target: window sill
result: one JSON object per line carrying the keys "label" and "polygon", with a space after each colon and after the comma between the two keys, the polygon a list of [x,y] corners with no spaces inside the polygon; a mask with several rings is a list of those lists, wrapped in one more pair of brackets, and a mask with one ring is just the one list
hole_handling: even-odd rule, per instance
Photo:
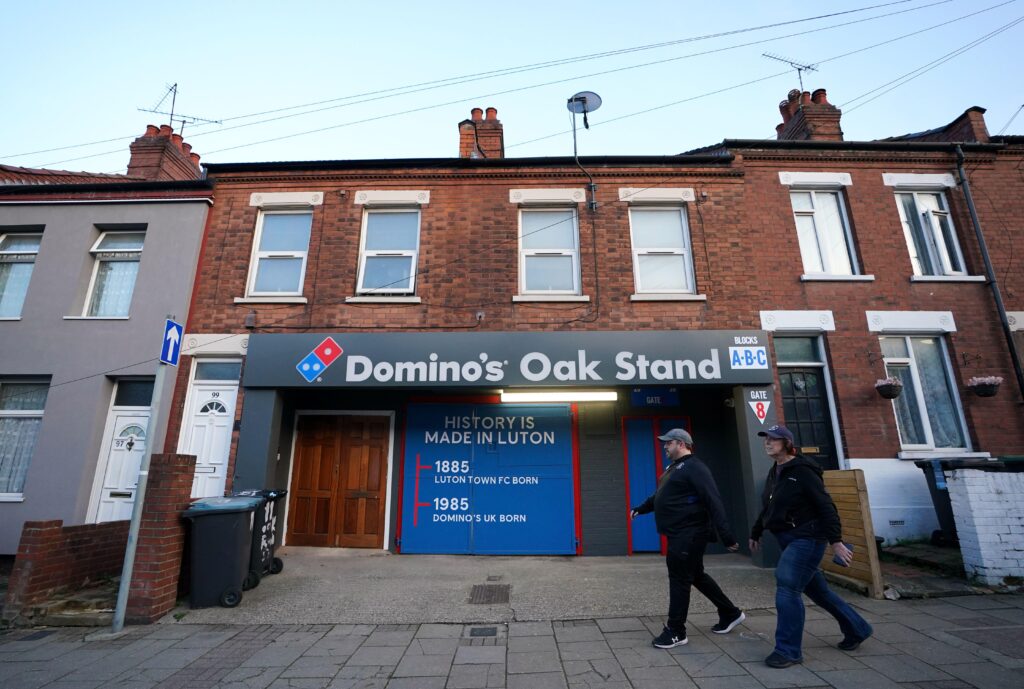
{"label": "window sill", "polygon": [[986,276],[935,276],[915,275],[910,277],[910,282],[921,282],[925,283],[942,282],[982,283],[987,281]]}
{"label": "window sill", "polygon": [[377,296],[364,295],[360,296],[347,297],[344,303],[397,303],[420,304],[422,300],[417,296]]}
{"label": "window sill", "polygon": [[840,275],[818,274],[803,274],[800,281],[807,282],[819,281],[836,282],[868,282],[876,280],[874,275]]}
{"label": "window sill", "polygon": [[23,494],[19,493],[0,493],[0,503],[6,502],[11,503],[19,503],[24,502]]}
{"label": "window sill", "polygon": [[62,320],[76,320],[99,321],[126,320],[130,320],[130,316],[64,316]]}
{"label": "window sill", "polygon": [[578,295],[513,295],[512,299],[513,303],[532,302],[590,302],[590,297],[585,295],[582,296]]}
{"label": "window sill", "polygon": [[641,293],[631,295],[630,300],[635,302],[652,301],[707,301],[707,296],[703,294],[695,294],[689,293],[685,294],[669,293]]}
{"label": "window sill", "polygon": [[964,450],[960,451],[953,449],[945,449],[937,450],[924,450],[902,451],[897,453],[897,458],[903,460],[937,459],[948,458],[981,459],[987,459],[991,457],[990,453],[986,452],[972,452]]}
{"label": "window sill", "polygon": [[0,317],[0,321],[20,321],[22,317]]}
{"label": "window sill", "polygon": [[304,304],[308,303],[307,298],[300,296],[253,296],[249,297],[234,298],[234,303],[239,304],[278,303],[293,304]]}

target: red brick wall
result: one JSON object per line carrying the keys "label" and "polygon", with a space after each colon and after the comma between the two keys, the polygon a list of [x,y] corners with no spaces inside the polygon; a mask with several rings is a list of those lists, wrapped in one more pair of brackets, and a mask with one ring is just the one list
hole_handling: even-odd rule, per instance
{"label": "red brick wall", "polygon": [[[61,520],[25,522],[4,605],[3,620],[14,620],[61,590],[76,590],[101,578],[119,576],[122,571],[129,527],[129,521],[122,521],[64,527]],[[126,617],[129,622],[152,622],[170,610],[175,604],[186,526],[179,515],[189,506],[195,457],[188,455],[155,455],[151,459],[150,473],[141,523]]]}
{"label": "red brick wall", "polygon": [[24,608],[29,608],[43,602],[54,592],[61,589],[76,590],[106,577],[115,577],[121,574],[128,533],[129,521],[122,521],[64,527],[62,520],[25,522],[4,605],[4,619],[12,619]]}
{"label": "red brick wall", "polygon": [[[737,150],[733,163],[659,167],[589,166],[598,186],[596,213],[579,204],[582,281],[591,303],[512,303],[518,288],[517,248],[518,208],[508,200],[510,188],[585,187],[586,179],[572,167],[420,169],[214,173],[217,199],[208,227],[206,259],[198,277],[190,333],[244,333],[245,314],[255,310],[257,332],[401,330],[570,331],[760,328],[760,310],[832,310],[837,328],[825,337],[847,457],[895,457],[900,445],[891,407],[874,392],[873,382],[884,373],[881,363],[868,358],[879,351],[877,334],[869,332],[864,311],[952,311],[958,331],[946,338],[974,447],[995,454],[1024,454],[1024,430],[1011,363],[988,287],[983,283],[910,282],[912,271],[892,188],[883,185],[882,173],[956,173],[953,152],[785,149]],[[697,285],[707,302],[635,302],[627,205],[617,199],[619,187],[694,187],[698,202],[687,204]],[[421,244],[416,291],[421,304],[345,304],[356,288],[362,207],[352,203],[356,192],[366,189],[430,189],[430,203],[422,207]],[[304,291],[306,305],[234,304],[244,294],[257,215],[248,198],[255,191],[323,191],[325,204],[315,207]],[[854,182],[843,193],[863,273],[875,275],[873,282],[805,282],[788,189],[778,181],[779,170],[849,172]],[[1021,177],[1022,149],[1006,152],[970,152],[967,168],[1008,310],[1024,310],[1020,247],[1013,247],[1024,212],[1024,181]],[[984,274],[980,251],[960,188],[946,192],[970,274]],[[981,400],[964,391],[963,384],[972,375],[1001,375],[1007,380],[1001,395]]]}

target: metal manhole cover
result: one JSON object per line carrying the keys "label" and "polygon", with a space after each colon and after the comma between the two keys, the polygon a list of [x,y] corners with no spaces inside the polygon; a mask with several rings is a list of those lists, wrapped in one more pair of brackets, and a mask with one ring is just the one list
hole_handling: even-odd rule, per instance
{"label": "metal manhole cover", "polygon": [[473,585],[469,602],[471,604],[505,604],[509,603],[510,597],[510,585],[506,584],[497,585],[493,584]]}
{"label": "metal manhole cover", "polygon": [[470,637],[492,637],[497,636],[497,627],[477,627],[470,629],[469,634]]}

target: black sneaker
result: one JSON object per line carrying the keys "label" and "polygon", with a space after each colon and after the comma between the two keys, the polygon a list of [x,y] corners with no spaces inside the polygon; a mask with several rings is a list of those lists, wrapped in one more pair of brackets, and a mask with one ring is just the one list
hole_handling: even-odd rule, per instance
{"label": "black sneaker", "polygon": [[840,650],[847,651],[852,651],[856,649],[868,638],[872,635],[873,630],[870,630],[867,635],[861,638],[849,636],[845,636],[837,645]]}
{"label": "black sneaker", "polygon": [[746,619],[745,614],[740,610],[735,617],[730,619],[720,618],[720,621],[712,627],[712,631],[717,634],[727,634]]}
{"label": "black sneaker", "polygon": [[687,644],[688,640],[684,632],[680,634],[671,630],[666,626],[660,635],[653,640],[652,645],[657,648],[668,649]]}
{"label": "black sneaker", "polygon": [[785,657],[778,652],[774,652],[765,659],[765,664],[770,667],[778,669],[789,667],[793,665],[802,663],[802,660],[792,660]]}

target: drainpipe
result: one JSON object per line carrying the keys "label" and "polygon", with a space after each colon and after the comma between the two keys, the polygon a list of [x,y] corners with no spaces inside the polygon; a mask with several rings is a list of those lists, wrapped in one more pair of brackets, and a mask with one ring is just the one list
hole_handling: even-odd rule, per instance
{"label": "drainpipe", "polygon": [[980,247],[985,266],[987,280],[993,295],[1002,327],[1008,346],[1020,393],[1024,398],[1024,374],[1019,356],[1015,347],[1006,311],[999,289],[995,273],[986,244],[971,192],[968,178],[963,166],[965,159],[961,147],[958,143],[955,147],[957,159],[957,168],[977,239]]}

